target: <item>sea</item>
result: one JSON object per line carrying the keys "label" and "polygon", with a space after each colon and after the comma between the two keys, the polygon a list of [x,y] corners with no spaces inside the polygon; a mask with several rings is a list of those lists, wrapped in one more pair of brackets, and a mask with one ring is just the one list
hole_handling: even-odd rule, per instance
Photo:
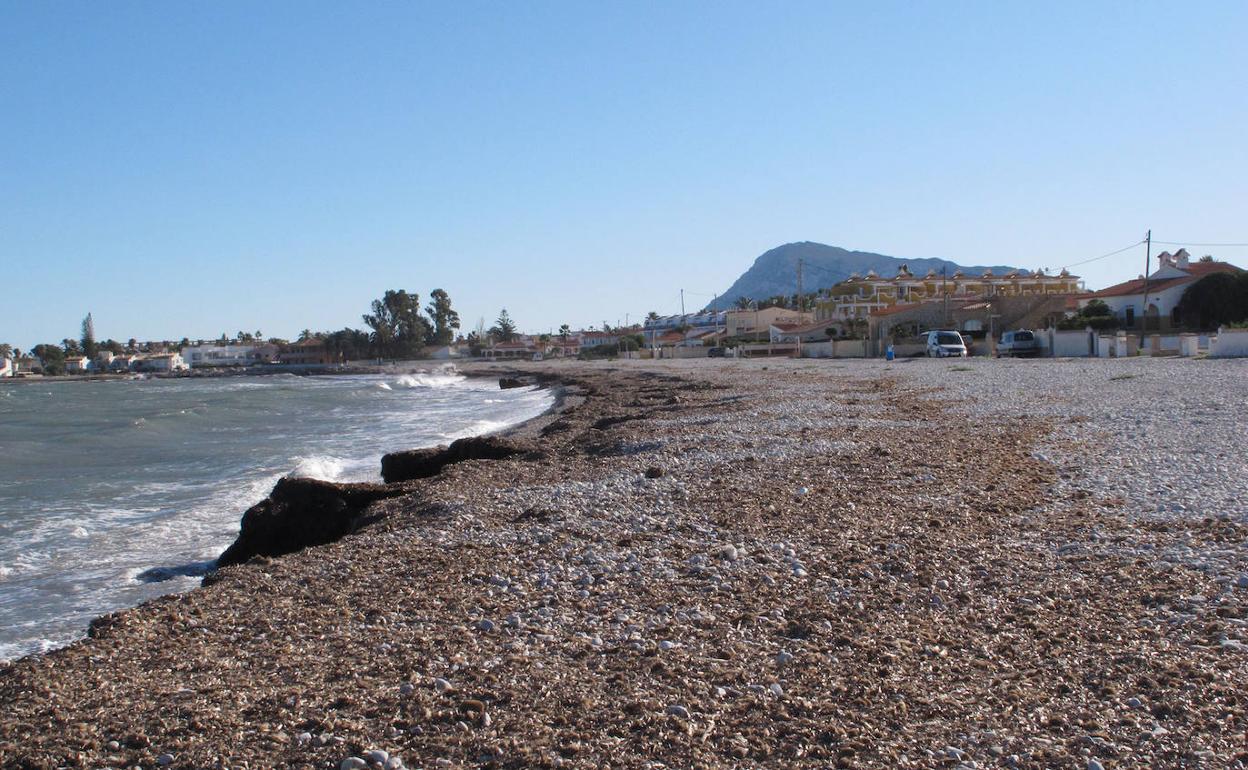
{"label": "sea", "polygon": [[292,475],[338,481],[380,481],[380,457],[391,451],[437,445],[457,438],[493,432],[541,414],[554,401],[551,392],[531,387],[500,390],[496,380],[467,378],[448,367],[425,373],[386,375],[299,376],[283,375],[138,380],[17,382],[0,385],[0,660],[47,651],[82,637],[92,618],[157,596],[191,589],[237,535],[242,512],[265,497],[281,476]]}

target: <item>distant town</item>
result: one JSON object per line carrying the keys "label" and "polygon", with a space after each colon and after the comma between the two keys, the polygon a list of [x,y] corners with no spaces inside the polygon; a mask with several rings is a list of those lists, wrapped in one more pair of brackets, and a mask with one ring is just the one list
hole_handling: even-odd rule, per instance
{"label": "distant town", "polygon": [[1156,271],[1097,291],[1087,292],[1081,279],[1065,270],[1052,274],[1042,271],[912,273],[905,263],[892,276],[866,271],[814,292],[733,301],[732,306],[664,316],[652,311],[639,323],[571,329],[567,324],[546,333],[523,333],[505,308],[488,328],[483,320],[465,334],[448,293],[435,288],[422,309],[419,295],[402,290],[386,291],[362,317],[365,327],[317,333],[306,329],[294,340],[263,336],[261,331],[224,334],[216,340],[97,341],[91,313],[83,320],[79,336],[22,350],[0,343],[0,377],[83,375],[182,374],[197,371],[308,371],[360,368],[413,359],[676,358],[773,356],[862,357],[924,355],[930,330],[957,331],[970,355],[1000,355],[1003,336],[1024,329],[1035,341],[1029,352],[1052,357],[1160,355],[1248,355],[1248,271],[1208,255],[1194,260],[1185,248],[1159,254]]}

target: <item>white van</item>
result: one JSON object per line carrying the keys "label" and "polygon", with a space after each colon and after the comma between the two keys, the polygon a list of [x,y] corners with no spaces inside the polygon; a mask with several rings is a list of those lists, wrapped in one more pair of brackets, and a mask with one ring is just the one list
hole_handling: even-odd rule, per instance
{"label": "white van", "polygon": [[968,351],[965,342],[959,332],[948,330],[935,330],[927,332],[926,352],[928,357],[967,357]]}

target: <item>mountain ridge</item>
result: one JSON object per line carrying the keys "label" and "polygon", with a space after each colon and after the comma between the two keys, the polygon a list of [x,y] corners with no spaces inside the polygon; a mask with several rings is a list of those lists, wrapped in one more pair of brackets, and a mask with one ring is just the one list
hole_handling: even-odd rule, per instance
{"label": "mountain ridge", "polygon": [[882,277],[892,277],[903,263],[916,275],[923,275],[929,270],[946,269],[950,275],[958,269],[968,273],[981,273],[989,268],[998,273],[1019,269],[1008,265],[968,266],[943,258],[901,258],[870,252],[851,250],[810,241],[803,241],[784,244],[766,251],[724,292],[706,307],[724,309],[743,297],[753,300],[762,300],[780,294],[791,295],[796,292],[797,265],[801,259],[803,272],[803,293],[827,288],[848,278],[855,272],[864,275],[872,269]]}

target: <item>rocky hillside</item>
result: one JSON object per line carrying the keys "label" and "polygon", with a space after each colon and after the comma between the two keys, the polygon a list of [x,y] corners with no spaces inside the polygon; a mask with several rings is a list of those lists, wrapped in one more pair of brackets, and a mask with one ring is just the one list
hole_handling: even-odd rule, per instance
{"label": "rocky hillside", "polygon": [[[807,292],[829,287],[857,272],[862,274],[872,269],[882,276],[893,276],[901,264],[907,264],[912,273],[923,274],[932,269],[947,268],[950,274],[959,268],[968,272],[982,272],[990,266],[963,266],[949,260],[934,258],[907,259],[860,251],[851,251],[838,247],[812,242],[788,243],[772,249],[759,256],[751,267],[721,296],[712,304],[720,308],[730,305],[740,297],[760,300],[780,294],[796,293],[796,279],[798,260],[803,261],[803,290]],[[1006,272],[1015,268],[997,265],[990,267],[996,272]]]}

